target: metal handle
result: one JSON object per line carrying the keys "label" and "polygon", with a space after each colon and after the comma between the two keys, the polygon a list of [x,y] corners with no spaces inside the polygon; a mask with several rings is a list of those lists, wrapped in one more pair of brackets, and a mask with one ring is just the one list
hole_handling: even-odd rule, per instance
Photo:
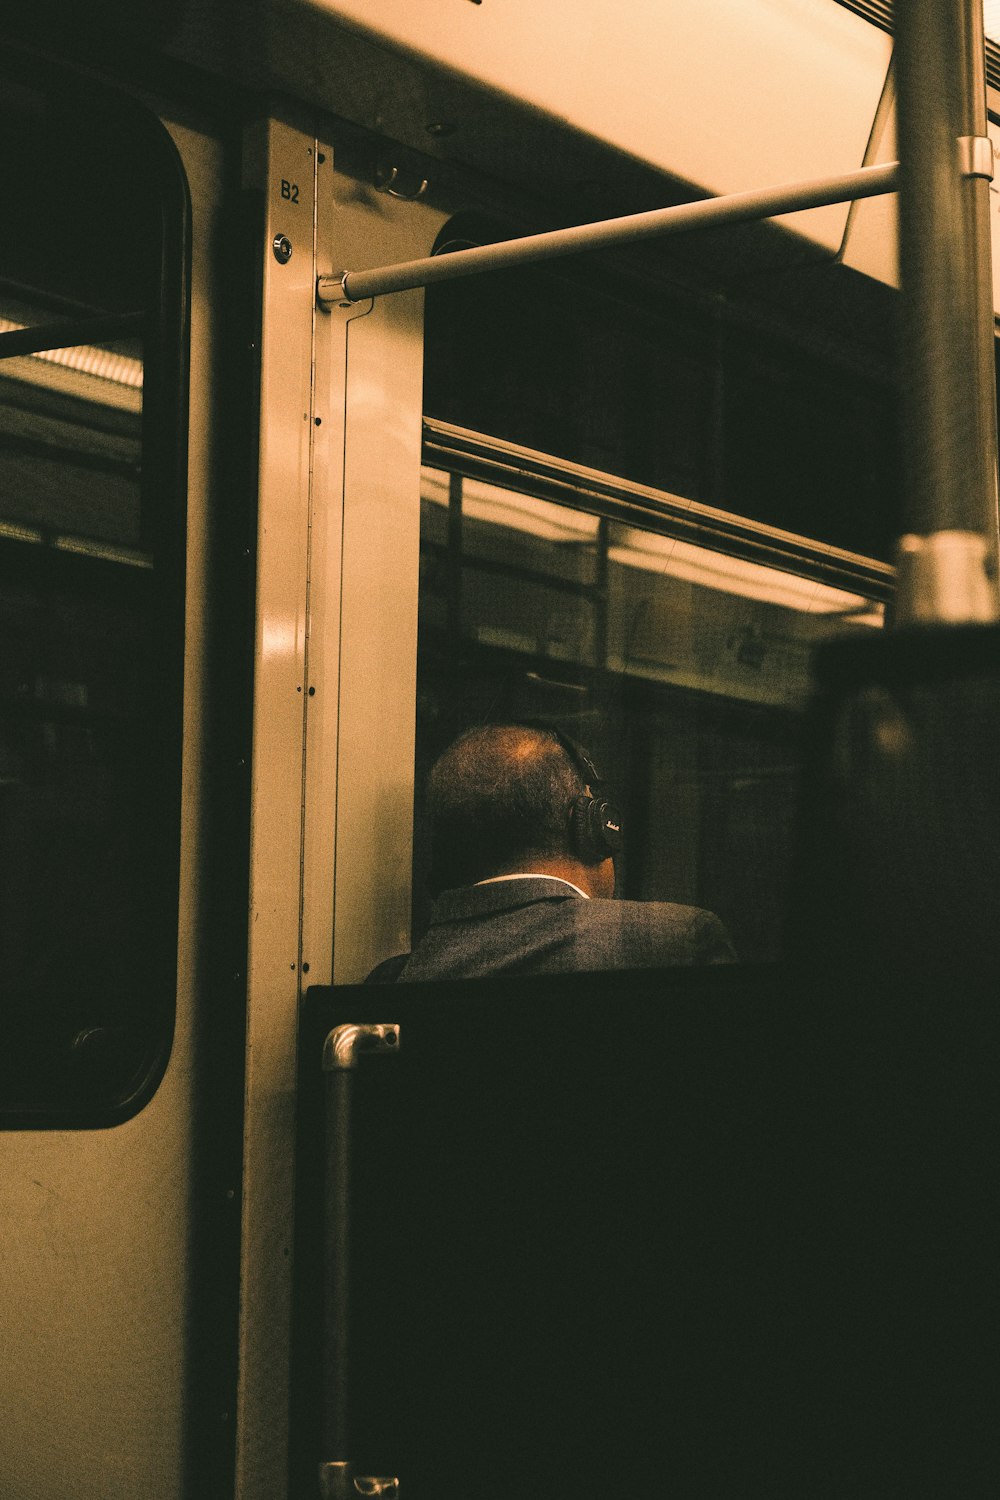
{"label": "metal handle", "polygon": [[393,1023],[346,1023],[337,1026],[326,1037],[323,1052],[323,1072],[350,1070],[357,1067],[358,1057],[363,1051],[377,1051],[386,1052],[399,1049],[400,1027]]}
{"label": "metal handle", "polygon": [[388,1500],[397,1500],[400,1492],[398,1478],[354,1475],[351,1463],[328,1462],[320,1465],[319,1474],[321,1500],[353,1500],[357,1497],[384,1497]]}
{"label": "metal handle", "polygon": [[325,1078],[325,1117],[323,1341],[323,1391],[322,1450],[326,1457],[318,1468],[321,1500],[351,1500],[357,1496],[398,1496],[397,1479],[355,1475],[349,1459],[348,1401],[350,1366],[350,1243],[352,1132],[351,1127],[354,1081],[360,1055],[366,1052],[389,1054],[399,1051],[400,1027],[393,1023],[350,1023],[336,1026],[325,1039],[322,1062]]}
{"label": "metal handle", "polygon": [[530,264],[564,256],[721,224],[750,222],[795,211],[894,192],[897,186],[899,164],[894,162],[865,167],[831,177],[732,194],[462,250],[393,265],[356,271],[343,271],[317,278],[317,297],[320,307],[345,306],[368,298],[450,280],[460,276]]}

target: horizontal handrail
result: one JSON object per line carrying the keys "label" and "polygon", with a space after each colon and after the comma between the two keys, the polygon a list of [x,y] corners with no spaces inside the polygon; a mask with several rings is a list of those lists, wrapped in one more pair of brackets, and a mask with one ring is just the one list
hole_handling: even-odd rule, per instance
{"label": "horizontal handrail", "polygon": [[801,210],[890,193],[897,189],[899,163],[864,167],[838,176],[737,193],[515,239],[368,270],[343,272],[317,278],[317,299],[322,308],[350,304],[376,296],[411,289],[474,274],[530,264],[563,256],[718,225],[752,221]]}

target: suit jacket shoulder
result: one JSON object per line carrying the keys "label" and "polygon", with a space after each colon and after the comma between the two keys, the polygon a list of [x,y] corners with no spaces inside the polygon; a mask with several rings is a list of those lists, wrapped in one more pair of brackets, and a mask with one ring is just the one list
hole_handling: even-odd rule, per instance
{"label": "suit jacket shoulder", "polygon": [[711,911],[670,903],[586,899],[564,884],[527,877],[444,893],[435,906],[430,927],[411,954],[373,971],[372,981],[481,977],[506,973],[578,972],[732,962],[736,958],[723,925]]}
{"label": "suit jacket shoulder", "polygon": [[589,967],[628,968],[664,967],[676,964],[734,963],[736,955],[723,924],[717,916],[708,910],[674,903],[627,901],[592,901],[586,914],[580,913],[581,957],[587,954],[607,960],[604,964],[593,963]]}

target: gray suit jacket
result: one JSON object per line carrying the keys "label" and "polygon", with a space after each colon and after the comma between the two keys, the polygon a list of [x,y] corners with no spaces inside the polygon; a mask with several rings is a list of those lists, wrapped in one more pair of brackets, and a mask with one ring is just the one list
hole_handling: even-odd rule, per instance
{"label": "gray suit jacket", "polygon": [[720,919],[707,910],[670,903],[585,899],[564,883],[530,876],[443,892],[434,905],[429,929],[410,955],[381,964],[369,976],[370,982],[471,978],[498,974],[584,972],[732,962],[736,957]]}

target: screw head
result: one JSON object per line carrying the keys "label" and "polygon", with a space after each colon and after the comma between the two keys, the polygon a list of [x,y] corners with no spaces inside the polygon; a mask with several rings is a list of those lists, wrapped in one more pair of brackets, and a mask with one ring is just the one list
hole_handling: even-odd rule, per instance
{"label": "screw head", "polygon": [[286,265],[291,258],[293,251],[292,244],[286,235],[277,234],[274,238],[272,245],[273,253],[279,264]]}

